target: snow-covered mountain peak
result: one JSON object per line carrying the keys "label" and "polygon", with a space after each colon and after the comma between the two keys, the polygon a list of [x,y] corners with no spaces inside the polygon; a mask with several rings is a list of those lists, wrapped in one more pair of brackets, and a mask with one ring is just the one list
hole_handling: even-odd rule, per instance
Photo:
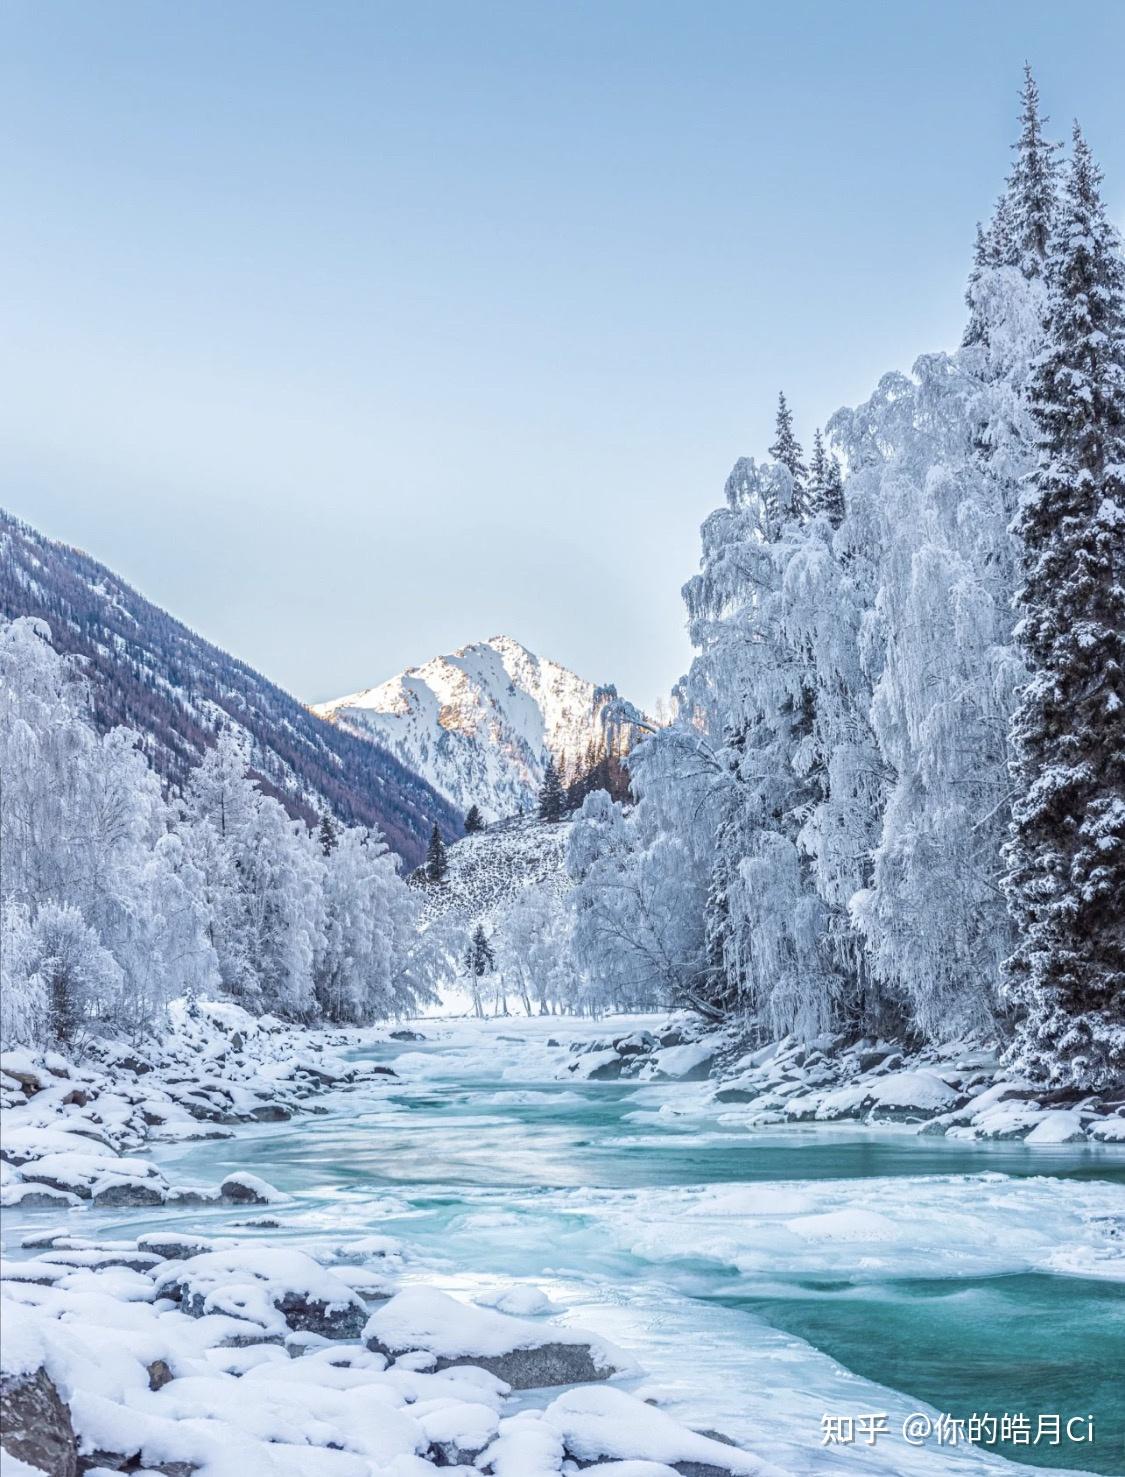
{"label": "snow-covered mountain peak", "polygon": [[536,654],[511,636],[499,635],[435,657],[375,686],[317,706],[314,711],[324,718],[383,745],[462,810],[476,803],[488,820],[514,814],[532,807],[548,756],[576,758],[603,737],[603,714],[606,704],[617,699],[616,688],[592,684],[560,664]]}

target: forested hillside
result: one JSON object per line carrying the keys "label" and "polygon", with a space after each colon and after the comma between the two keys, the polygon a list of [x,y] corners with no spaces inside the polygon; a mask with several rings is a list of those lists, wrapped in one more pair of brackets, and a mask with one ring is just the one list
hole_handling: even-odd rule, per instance
{"label": "forested hillside", "polygon": [[460,816],[421,778],[378,745],[324,722],[252,668],[204,640],[81,551],[45,538],[0,509],[0,615],[9,618],[32,616],[47,621],[56,648],[79,658],[90,681],[91,717],[101,733],[123,724],[139,734],[151,765],[165,783],[180,789],[227,716],[249,737],[250,763],[265,790],[281,799],[290,813],[312,823],[326,806],[343,823],[377,826],[407,865],[417,864],[434,821],[450,836],[460,834]]}

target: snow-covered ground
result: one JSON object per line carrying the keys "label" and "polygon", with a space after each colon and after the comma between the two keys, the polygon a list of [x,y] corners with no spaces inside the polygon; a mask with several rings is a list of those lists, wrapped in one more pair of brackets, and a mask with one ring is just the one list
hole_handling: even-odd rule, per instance
{"label": "snow-covered ground", "polygon": [[467,836],[447,848],[448,873],[441,883],[421,886],[425,923],[445,918],[466,930],[481,922],[490,936],[495,930],[497,917],[525,888],[545,886],[553,896],[561,897],[573,886],[565,867],[565,852],[572,825],[568,819],[552,824],[530,817],[516,817]]}
{"label": "snow-covered ground", "polygon": [[[996,1451],[903,1438],[909,1415],[963,1414],[959,1366],[972,1365],[981,1404],[1032,1388],[1043,1402],[1060,1399],[1059,1368],[1093,1381],[1122,1345],[1112,1322],[1125,1276],[1122,1151],[1094,1143],[981,1144],[918,1132],[918,1122],[729,1122],[747,1104],[716,1101],[716,1083],[698,1079],[710,1046],[655,1018],[424,1021],[392,1040],[391,1030],[305,1035],[269,1023],[256,1033],[229,1007],[187,1018],[160,1061],[74,1064],[8,1059],[13,1077],[4,1134],[14,1195],[50,1157],[71,1175],[64,1203],[4,1212],[5,1386],[36,1400],[36,1430],[50,1429],[39,1368],[66,1397],[88,1471],[120,1470],[122,1460],[174,1473],[419,1477],[434,1468],[499,1477],[546,1477],[583,1470],[623,1477],[766,1472],[999,1473],[1012,1468]],[[1123,1419],[1102,1387],[1087,1389],[1101,1444],[1058,1452],[1059,1466],[1109,1472]],[[91,1154],[105,1175],[124,1150],[126,1184],[161,1184],[160,1203],[103,1202],[67,1156]],[[887,1417],[877,1443],[822,1444],[823,1415]],[[1019,1384],[1003,1330],[1019,1312],[1027,1381]],[[872,1348],[841,1354],[842,1305]],[[935,1320],[950,1302],[961,1310],[955,1334]],[[623,1059],[638,1076],[589,1075]],[[797,1326],[806,1304],[829,1323]],[[932,1367],[920,1374],[911,1351],[928,1348]],[[1038,1310],[1047,1289],[1062,1321]],[[251,1117],[264,1104],[291,1116]]]}

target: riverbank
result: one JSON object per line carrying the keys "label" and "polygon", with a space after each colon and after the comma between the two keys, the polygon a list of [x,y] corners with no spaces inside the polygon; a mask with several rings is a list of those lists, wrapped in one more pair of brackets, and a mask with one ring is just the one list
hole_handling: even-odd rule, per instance
{"label": "riverbank", "polygon": [[[207,1422],[247,1473],[349,1471],[329,1464],[351,1457],[363,1472],[423,1473],[455,1453],[416,1447],[382,1459],[358,1450],[361,1408],[376,1400],[417,1421],[433,1401],[490,1408],[496,1431],[468,1470],[539,1477],[595,1460],[573,1423],[624,1433],[614,1461],[680,1453],[664,1470],[695,1470],[683,1448],[637,1445],[658,1412],[678,1430],[720,1430],[746,1459],[787,1472],[1010,1472],[997,1450],[906,1446],[900,1433],[875,1445],[821,1446],[824,1413],[884,1414],[895,1432],[913,1410],[962,1408],[961,1368],[974,1372],[973,1398],[1008,1404],[1069,1399],[1069,1371],[1101,1420],[1097,1463],[1081,1451],[1014,1453],[1050,1469],[1113,1471],[1099,1457],[1115,1431],[1103,1365],[1112,1370],[1115,1299],[1123,1272],[1112,1223],[1125,1212],[1119,1153],[1106,1145],[981,1144],[916,1133],[917,1124],[801,1123],[747,1131],[719,1123],[713,1081],[585,1080],[571,1066],[595,1058],[609,1022],[513,1020],[415,1023],[428,1040],[391,1040],[384,1030],[293,1044],[350,1083],[309,1085],[290,1120],[192,1124],[227,1136],[203,1140],[148,1124],[143,1151],[170,1187],[202,1193],[228,1176],[254,1176],[278,1198],[259,1208],[214,1202],[68,1207],[63,1229],[49,1211],[16,1210],[6,1215],[6,1243],[24,1267],[33,1260],[51,1285],[22,1282],[14,1298],[71,1338],[95,1319],[129,1344],[131,1385],[99,1373],[76,1419],[92,1440],[104,1406],[174,1421],[151,1439],[183,1441]],[[581,1386],[552,1413],[560,1391],[486,1389],[478,1375],[433,1366],[450,1357],[499,1360],[516,1351],[485,1343],[458,1357],[446,1345],[400,1353],[366,1322],[394,1296],[421,1288],[446,1296],[406,1338],[419,1343],[475,1306],[525,1323],[516,1342],[610,1348],[620,1375]],[[366,1321],[337,1285],[303,1311],[289,1298],[289,1316],[308,1323],[337,1302],[349,1339],[271,1322],[287,1292],[312,1296],[324,1275],[360,1298]],[[173,1380],[153,1391],[144,1372],[160,1355],[157,1335],[183,1344]],[[191,1252],[205,1261],[176,1299],[156,1287]],[[661,1035],[668,1022],[649,1018],[614,1021],[612,1036]],[[219,1463],[224,1453],[155,1444],[149,1454]],[[247,1332],[215,1320],[247,1318],[257,1298],[256,1330],[242,1350],[222,1341]],[[644,1405],[645,1423],[629,1422],[606,1404],[617,1396]],[[1022,1313],[1021,1361],[1013,1366],[1003,1331]],[[256,1073],[284,1073],[277,1044],[261,1047]],[[184,1314],[184,1293],[217,1298],[200,1319]],[[366,1390],[335,1406],[310,1390]],[[62,1229],[72,1244],[18,1248]]]}
{"label": "riverbank", "polygon": [[1125,1144],[1125,1083],[1110,1094],[1043,1089],[1005,1066],[995,1043],[968,1040],[911,1048],[900,1042],[826,1034],[810,1041],[788,1038],[762,1044],[738,1025],[714,1029],[690,1017],[677,1017],[655,1031],[618,1032],[581,1043],[568,1072],[591,1080],[698,1081],[710,1085],[699,1104],[706,1113],[717,1109],[720,1124],[749,1131],[783,1124],[856,1122],[872,1125],[909,1124],[918,1132],[969,1141],[995,1139],[1047,1146],[1086,1141]]}
{"label": "riverbank", "polygon": [[[179,1013],[170,1041],[151,1053],[93,1042],[79,1064],[54,1054],[8,1053],[3,1057],[4,1205],[10,1216],[66,1211],[69,1225],[24,1231],[0,1268],[4,1331],[2,1385],[5,1477],[143,1472],[175,1477],[305,1477],[414,1477],[432,1470],[528,1477],[575,1463],[621,1477],[744,1477],[778,1470],[727,1441],[694,1431],[608,1382],[639,1373],[628,1356],[605,1339],[536,1319],[553,1311],[547,1297],[519,1287],[471,1302],[399,1278],[408,1254],[394,1237],[377,1235],[301,1250],[268,1240],[292,1198],[253,1173],[234,1172],[212,1187],[175,1185],[141,1148],[229,1141],[239,1125],[285,1123],[299,1113],[324,1111],[315,1095],[391,1083],[395,1071],[384,1063],[344,1061],[339,1050],[374,1038],[422,1037],[413,1031],[303,1033],[225,1006],[203,1004]],[[84,1235],[83,1216],[157,1209],[176,1215],[171,1228],[130,1238]],[[229,1228],[248,1235],[204,1236],[177,1229],[185,1212],[254,1212]],[[553,1390],[536,1409],[505,1407],[516,1392]]]}

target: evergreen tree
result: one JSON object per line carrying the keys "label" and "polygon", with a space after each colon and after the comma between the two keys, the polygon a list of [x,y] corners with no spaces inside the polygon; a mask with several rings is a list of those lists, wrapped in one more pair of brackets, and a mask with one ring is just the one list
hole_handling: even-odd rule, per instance
{"label": "evergreen tree", "polygon": [[428,846],[425,870],[427,880],[432,883],[438,883],[446,877],[448,870],[448,862],[445,847],[438,827],[436,822],[432,829],[430,841]]}
{"label": "evergreen tree", "polygon": [[834,528],[840,527],[844,519],[846,510],[843,473],[839,458],[834,454],[829,457],[824,489],[824,503],[823,510]]}
{"label": "evergreen tree", "polygon": [[322,813],[318,833],[318,838],[323,855],[328,856],[335,850],[337,843],[337,829],[330,814],[326,811]]}
{"label": "evergreen tree", "polygon": [[1025,1011],[1013,1054],[1034,1078],[1085,1089],[1107,1085],[1125,1074],[1125,453],[1125,262],[1099,193],[1100,174],[1076,126],[1073,157],[1060,206],[1056,245],[1047,267],[1046,345],[1032,384],[1032,409],[1040,435],[1041,458],[1034,485],[1016,520],[1024,558],[1017,635],[1031,675],[1014,715],[1011,733],[1017,791],[1006,858],[1008,896],[1021,941],[1005,967],[1011,994]]}
{"label": "evergreen tree", "polygon": [[544,775],[543,782],[539,792],[539,818],[552,823],[560,821],[563,813],[565,798],[561,779],[553,758],[549,755]]}
{"label": "evergreen tree", "polygon": [[1015,146],[1016,160],[1007,183],[1007,208],[998,233],[1006,238],[993,244],[1005,252],[1003,259],[1020,268],[1027,278],[1042,274],[1049,246],[1056,198],[1057,152],[1059,145],[1043,138],[1043,126],[1048,119],[1041,116],[1038,88],[1029,66],[1025,64],[1025,82],[1021,93],[1020,136]]}
{"label": "evergreen tree", "polygon": [[809,517],[828,516],[834,527],[838,526],[843,516],[842,475],[838,459],[828,453],[819,427],[814,434],[813,452],[810,461],[805,506]]}
{"label": "evergreen tree", "polygon": [[478,923],[471,937],[465,958],[466,967],[470,975],[477,979],[495,970],[495,955],[489,940],[484,931],[483,924]]}
{"label": "evergreen tree", "polygon": [[485,827],[485,823],[478,806],[474,803],[470,807],[464,819],[464,829],[467,835],[481,832]]}
{"label": "evergreen tree", "polygon": [[779,393],[774,442],[768,449],[770,457],[787,468],[792,478],[794,511],[802,517],[805,513],[806,480],[809,472],[803,461],[803,451],[795,436],[792,418],[784,393]]}

